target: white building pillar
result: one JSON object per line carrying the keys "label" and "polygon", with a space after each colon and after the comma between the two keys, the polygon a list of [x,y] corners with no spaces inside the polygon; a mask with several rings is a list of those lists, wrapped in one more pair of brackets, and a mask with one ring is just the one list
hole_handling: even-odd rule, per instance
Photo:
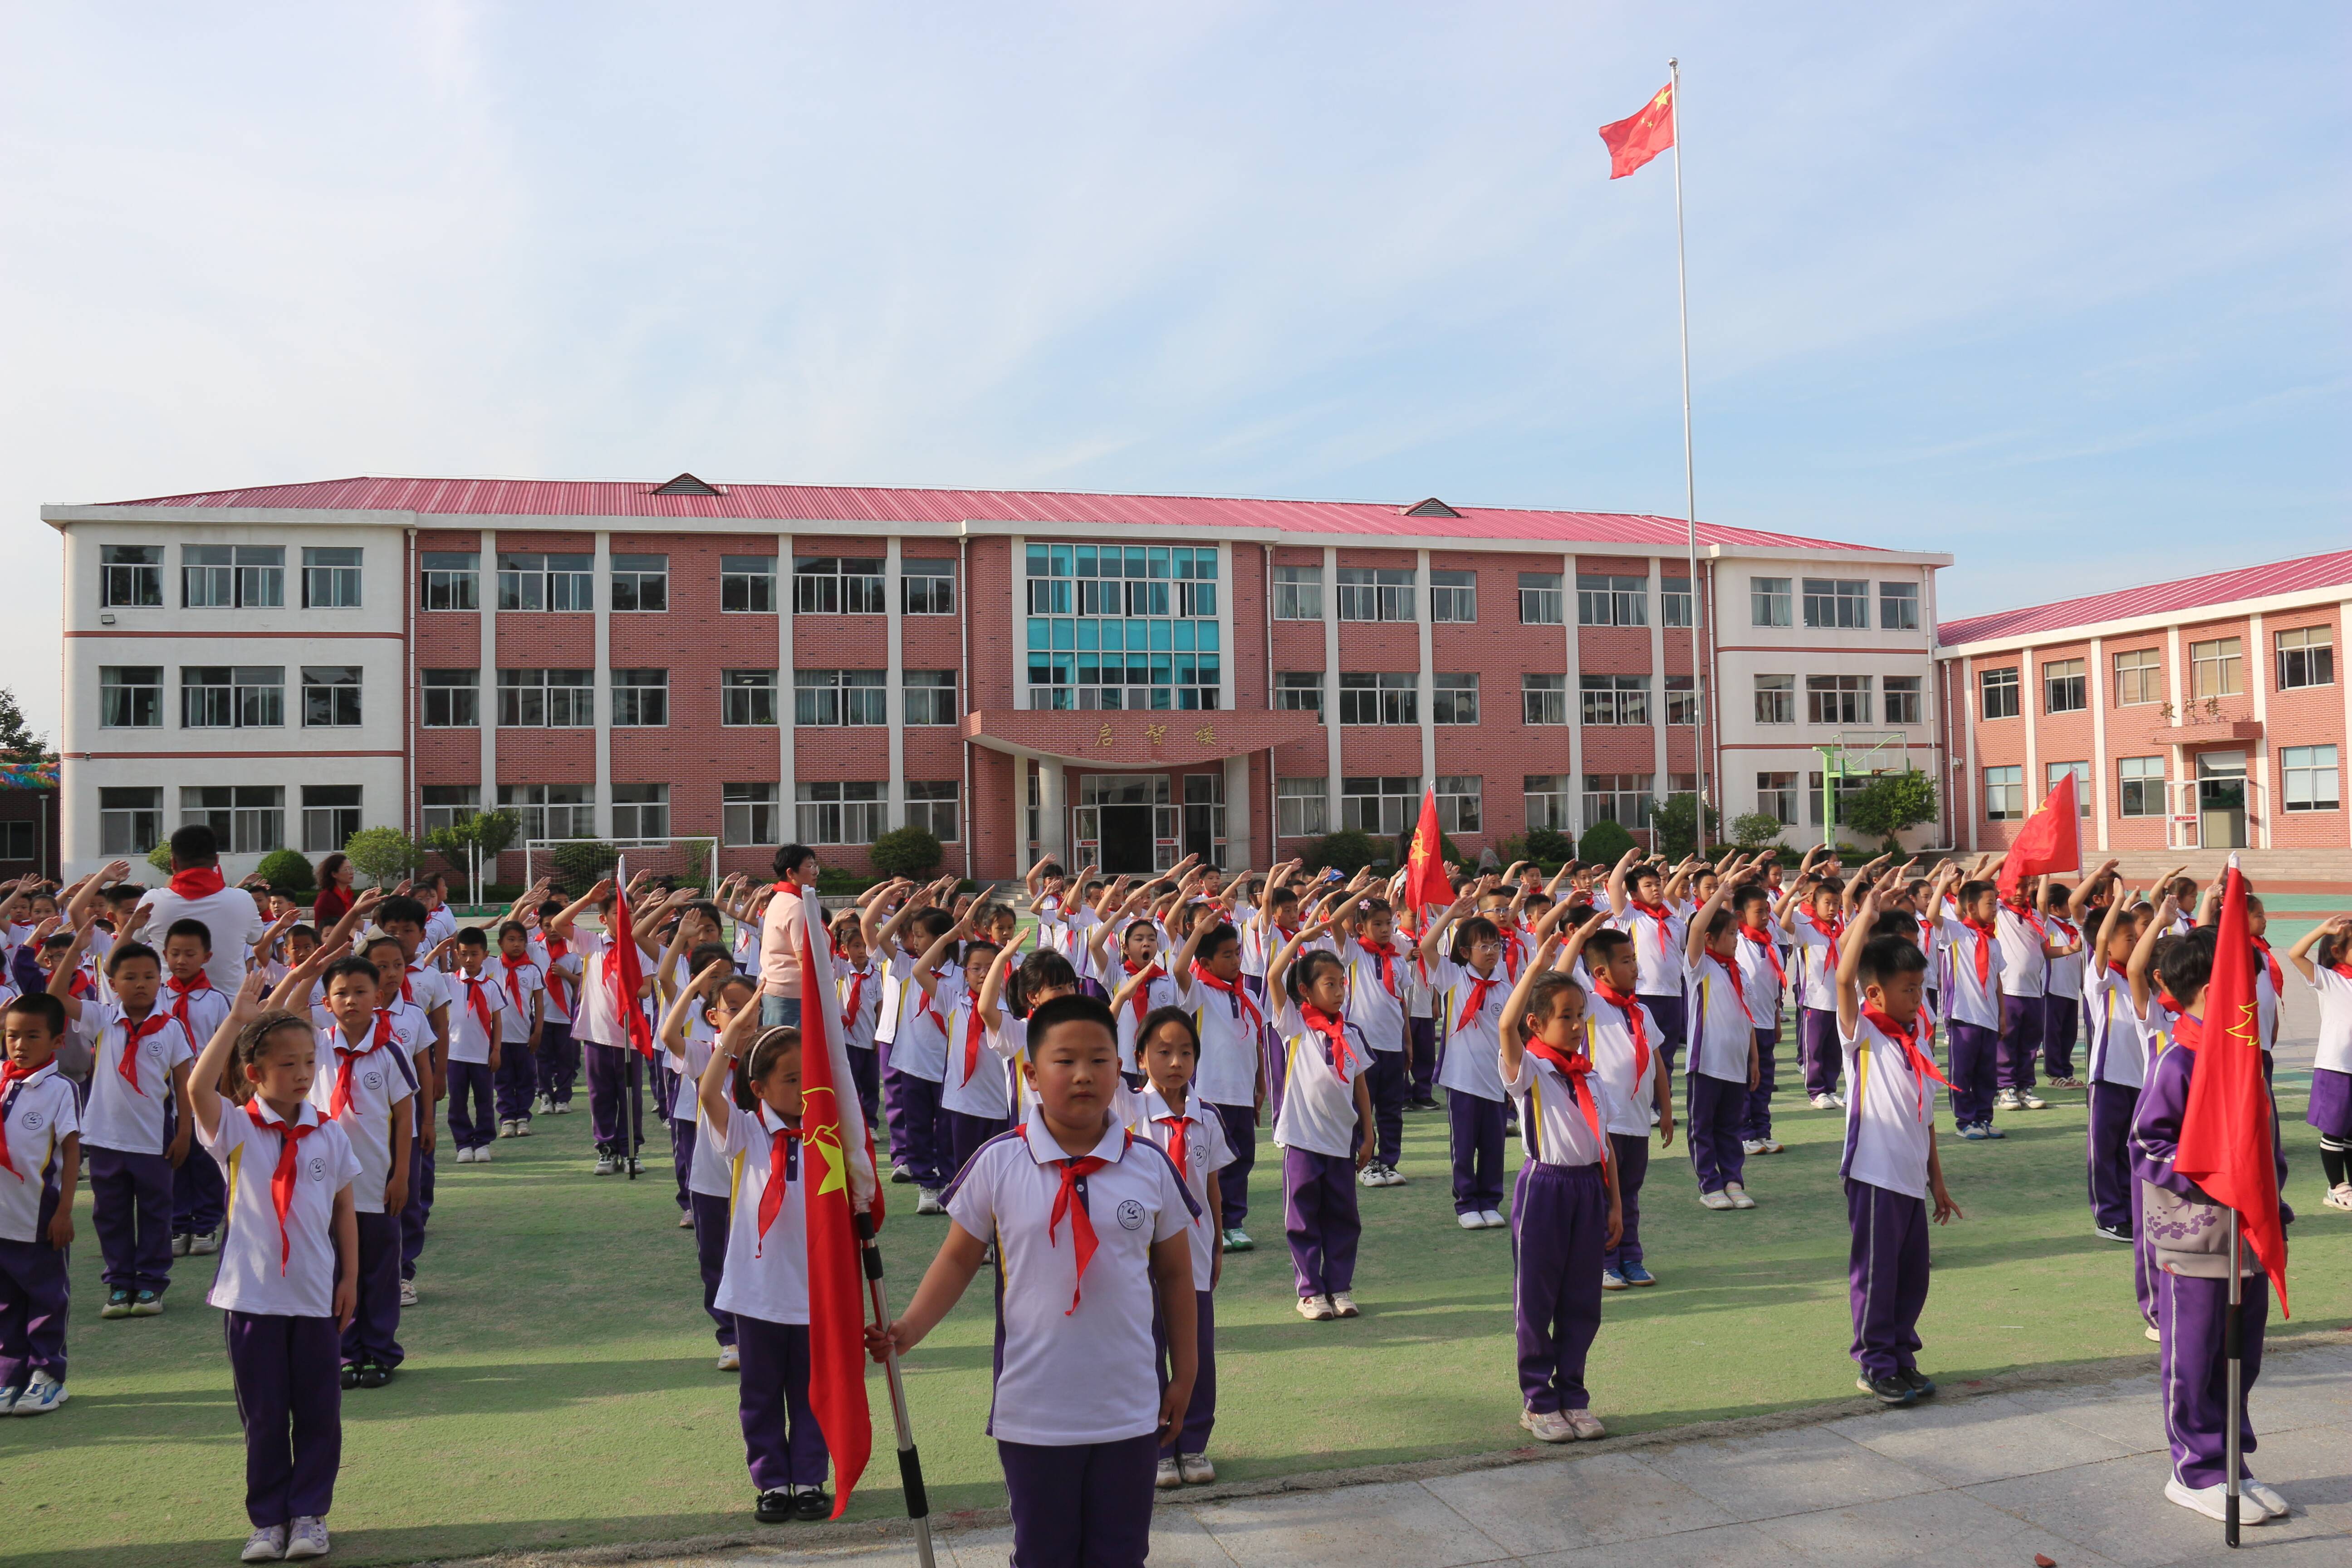
{"label": "white building pillar", "polygon": [[[902,539],[892,535],[886,542],[886,660],[887,762],[887,826],[902,826],[907,821],[905,799],[906,779],[905,743],[908,715],[904,683],[903,635]],[[959,691],[962,685],[962,675],[959,672]]]}
{"label": "white building pillar", "polygon": [[801,841],[797,816],[794,739],[795,734],[794,653],[793,642],[796,588],[793,574],[793,538],[787,533],[776,536],[778,578],[777,597],[779,717],[778,732],[778,826],[784,843]]}
{"label": "white building pillar", "polygon": [[2088,679],[2093,730],[2092,796],[2095,823],[2095,847],[2104,854],[2109,847],[2110,790],[2114,769],[2108,755],[2107,723],[2106,670],[2104,638],[2093,638],[2090,645]]}
{"label": "white building pillar", "polygon": [[[485,813],[498,808],[498,773],[499,658],[497,634],[497,531],[486,528],[479,531],[478,542],[478,696],[479,772],[477,809]],[[419,572],[411,592],[422,593],[421,550]],[[421,718],[421,692],[411,695]],[[421,826],[421,789],[419,785],[419,807]]]}
{"label": "white building pillar", "polygon": [[1423,789],[1433,788],[1436,776],[1436,742],[1433,710],[1433,581],[1431,575],[1431,552],[1423,549],[1416,552],[1415,613],[1418,664],[1417,689],[1421,768]]}
{"label": "white building pillar", "polygon": [[614,837],[612,729],[614,699],[611,678],[611,536],[609,531],[598,531],[594,536],[592,588],[594,670],[592,700],[594,721],[594,819],[598,837],[608,842]]}
{"label": "white building pillar", "polygon": [[[1254,857],[1254,842],[1251,830],[1251,793],[1248,786],[1249,753],[1241,753],[1223,760],[1227,873],[1251,866]],[[1240,854],[1235,859],[1236,846]]]}
{"label": "white building pillar", "polygon": [[1582,728],[1580,719],[1580,666],[1579,599],[1576,589],[1576,558],[1570,553],[1560,557],[1564,638],[1565,716],[1568,722],[1568,799],[1571,838],[1580,838],[1586,826],[1581,816],[1583,784]]}
{"label": "white building pillar", "polygon": [[2263,731],[2251,748],[2248,773],[2251,805],[2259,807],[2259,834],[2252,847],[2269,850],[2273,846],[2273,820],[2275,809],[2272,796],[2271,747],[2267,724],[2267,694],[2272,679],[2263,617],[2258,611],[2248,616],[2246,668],[2250,674],[2252,716]]}
{"label": "white building pillar", "polygon": [[1665,672],[1662,559],[1654,555],[1649,558],[1649,573],[1644,603],[1651,608],[1649,632],[1649,665],[1653,680],[1651,719],[1654,739],[1654,777],[1652,798],[1664,801],[1672,792],[1666,718]]}
{"label": "white building pillar", "polygon": [[1325,547],[1321,574],[1326,594],[1325,637],[1325,668],[1323,686],[1323,712],[1327,746],[1327,829],[1337,832],[1340,825],[1340,798],[1343,759],[1338,687],[1340,670],[1340,637],[1339,613],[1338,548]]}
{"label": "white building pillar", "polygon": [[1062,763],[1056,758],[1041,756],[1035,760],[1039,776],[1040,852],[1065,865],[1074,875],[1076,868],[1068,864],[1066,801],[1066,774]]}

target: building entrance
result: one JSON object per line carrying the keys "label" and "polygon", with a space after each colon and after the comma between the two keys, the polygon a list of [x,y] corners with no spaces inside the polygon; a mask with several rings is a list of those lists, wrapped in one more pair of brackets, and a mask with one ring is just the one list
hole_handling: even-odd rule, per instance
{"label": "building entrance", "polygon": [[2243,752],[2202,752],[2196,757],[2200,846],[2209,848],[2246,847],[2246,757]]}

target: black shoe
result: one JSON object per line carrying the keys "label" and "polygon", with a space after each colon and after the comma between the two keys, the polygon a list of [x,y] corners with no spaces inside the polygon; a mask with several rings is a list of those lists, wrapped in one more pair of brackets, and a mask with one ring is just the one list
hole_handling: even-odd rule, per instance
{"label": "black shoe", "polygon": [[1918,1397],[1917,1392],[1897,1373],[1873,1379],[1864,1374],[1857,1377],[1857,1386],[1864,1392],[1871,1394],[1884,1405],[1907,1405]]}
{"label": "black shoe", "polygon": [[787,1489],[772,1489],[760,1493],[755,1501],[755,1519],[763,1523],[790,1522],[796,1517],[795,1498]]}
{"label": "black shoe", "polygon": [[1896,1375],[1919,1397],[1930,1396],[1937,1393],[1937,1384],[1923,1373],[1913,1368],[1899,1370]]}
{"label": "black shoe", "polygon": [[353,1363],[344,1363],[341,1370],[341,1385],[345,1391],[357,1386],[359,1376],[359,1368]]}
{"label": "black shoe", "polygon": [[357,1382],[359,1386],[367,1389],[376,1389],[384,1386],[390,1379],[390,1372],[376,1362],[371,1361],[362,1363],[358,1370]]}
{"label": "black shoe", "polygon": [[2134,1238],[2128,1226],[2102,1225],[2095,1226],[2097,1233],[2110,1240],[2121,1243],[2130,1243]]}
{"label": "black shoe", "polygon": [[798,1492],[793,1499],[793,1514],[795,1519],[805,1521],[825,1521],[833,1512],[833,1501],[822,1489]]}

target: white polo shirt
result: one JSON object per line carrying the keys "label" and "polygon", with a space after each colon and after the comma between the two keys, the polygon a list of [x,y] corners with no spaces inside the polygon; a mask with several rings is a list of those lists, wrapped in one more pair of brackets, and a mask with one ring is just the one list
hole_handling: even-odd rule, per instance
{"label": "white polo shirt", "polygon": [[971,1237],[997,1245],[999,1356],[988,1433],[1002,1440],[1041,1446],[1086,1445],[1136,1437],[1157,1430],[1160,1399],[1152,1328],[1156,1298],[1150,1269],[1150,1247],[1187,1230],[1196,1205],[1171,1163],[1157,1145],[1111,1121],[1089,1155],[1108,1163],[1081,1181],[1071,1205],[1085,1205],[1097,1246],[1081,1279],[1077,1272],[1073,1217],[1052,1223],[1066,1158],[1044,1124],[1039,1111],[1020,1128],[984,1143],[946,1192],[950,1216]]}
{"label": "white polo shirt", "polygon": [[166,1151],[166,1119],[173,1101],[171,1076],[175,1068],[193,1060],[194,1053],[185,1030],[159,1008],[142,1026],[156,1026],[141,1038],[135,1052],[135,1084],[121,1074],[129,1025],[118,1005],[84,1000],[73,1033],[93,1054],[88,1099],[80,1118],[83,1145],[129,1153],[161,1154]]}
{"label": "white polo shirt", "polygon": [[1797,913],[1791,922],[1797,973],[1795,978],[1796,998],[1799,1006],[1831,1012],[1836,1011],[1835,975],[1842,926],[1823,926],[1810,910]]}
{"label": "white polo shirt", "polygon": [[[415,1068],[395,1033],[381,1047],[376,1045],[373,1016],[352,1056],[350,1102],[340,1116],[330,1115],[342,1061],[338,1048],[352,1046],[337,1019],[318,1031],[318,1062],[309,1102],[342,1129],[359,1165],[352,1180],[355,1212],[373,1214],[385,1213],[385,1186],[391,1173],[393,1120],[402,1100],[413,1100],[417,1088]],[[404,1114],[414,1128],[413,1106]]]}
{"label": "white polo shirt", "polygon": [[1744,925],[1737,926],[1737,956],[1744,995],[1755,1030],[1778,1033],[1787,965],[1769,931],[1752,935],[1748,928]]}
{"label": "white polo shirt", "polygon": [[940,1098],[942,1109],[985,1120],[1004,1121],[1013,1115],[1004,1056],[978,1016],[975,998],[968,993],[959,997],[948,1016],[946,1070]]}
{"label": "white polo shirt", "polygon": [[[1137,1054],[1141,1020],[1160,1007],[1176,1005],[1177,986],[1173,978],[1163,973],[1139,986],[1128,1001],[1115,1009],[1120,1065],[1123,1071],[1134,1073],[1142,1071]],[[1117,984],[1108,986],[1114,995],[1132,977],[1125,969],[1121,960]]]}
{"label": "white polo shirt", "polygon": [[[1522,1102],[1521,1139],[1528,1158],[1543,1163],[1572,1167],[1600,1164],[1607,1156],[1606,1144],[1588,1122],[1570,1080],[1550,1063],[1530,1051],[1524,1054],[1517,1075],[1506,1082],[1506,1089]],[[1597,1072],[1589,1077],[1587,1086],[1594,1097],[1604,1131],[1608,1126],[1604,1090]]]}
{"label": "white polo shirt", "polygon": [[809,1321],[805,1204],[803,1162],[810,1153],[796,1139],[786,1143],[785,1193],[763,1238],[759,1232],[759,1213],[771,1179],[774,1134],[788,1125],[757,1100],[749,1113],[730,1106],[726,1133],[719,1141],[719,1152],[730,1171],[730,1221],[722,1280],[713,1301],[716,1309],[777,1323],[804,1324]]}
{"label": "white polo shirt", "polygon": [[1175,1004],[1192,1012],[1202,1048],[1193,1085],[1193,1093],[1209,1104],[1254,1107],[1264,1047],[1264,1004],[1251,995],[1237,978],[1231,990],[1223,990],[1189,975],[1178,979]]}
{"label": "white polo shirt", "polygon": [[[1924,1200],[1937,1094],[1935,1085],[1914,1071],[1904,1046],[1858,1014],[1853,1032],[1840,1035],[1850,1091],[1841,1175],[1896,1193]],[[1934,1056],[1932,1026],[1923,1014],[1914,1024],[1918,1045],[1931,1062]]]}
{"label": "white polo shirt", "polygon": [[2352,1074],[2352,977],[2337,968],[2315,966],[2315,979],[2310,983],[2318,1001],[2319,1019],[2314,1068]]}
{"label": "white polo shirt", "polygon": [[[2076,1000],[2082,995],[2088,958],[2087,949],[2080,949],[2071,954],[2046,959],[2045,995]],[[2043,917],[2050,940],[2062,945],[2079,944],[2083,940],[2081,929],[2063,917],[2053,914]]]}
{"label": "white polo shirt", "polygon": [[[580,1038],[586,1042],[617,1047],[628,1046],[628,1037],[620,1014],[616,1012],[605,975],[605,966],[613,961],[613,945],[604,932],[575,929],[572,950],[582,962],[582,978],[575,1026]],[[656,968],[655,956],[646,953],[640,942],[641,973],[650,975]],[[625,1005],[635,1006],[636,998],[627,998]]]}
{"label": "white polo shirt", "polygon": [[[283,1147],[282,1120],[257,1099],[242,1107],[223,1101],[217,1129],[204,1145],[226,1176],[228,1224],[208,1302],[217,1308],[256,1315],[331,1318],[337,1257],[331,1225],[335,1195],[360,1175],[360,1162],[344,1131],[306,1101],[297,1111],[300,1124],[317,1128],[298,1142],[294,1184],[282,1234],[273,1195],[273,1178]],[[256,1126],[252,1112],[257,1107],[263,1125]]]}
{"label": "white polo shirt", "polygon": [[403,1002],[429,1016],[435,1008],[449,1005],[457,994],[451,976],[441,970],[422,964],[412,964],[406,967],[403,982]]}
{"label": "white polo shirt", "polygon": [[29,1076],[14,1080],[0,1097],[0,1127],[4,1127],[11,1170],[0,1167],[0,1239],[19,1243],[43,1242],[44,1209],[52,1215],[60,1198],[64,1142],[80,1131],[79,1099],[73,1081],[63,1076],[54,1059]]}
{"label": "white polo shirt", "polygon": [[468,976],[461,972],[450,976],[454,997],[448,1015],[449,1062],[485,1065],[488,1064],[493,1038],[507,1038],[511,1001],[504,988],[487,969],[480,976]]}
{"label": "white polo shirt", "polygon": [[2000,979],[2001,994],[2037,998],[2044,994],[2048,960],[2043,949],[2045,939],[2038,914],[2021,914],[2003,901],[1998,907],[1996,921],[2001,960]]}
{"label": "white polo shirt", "polygon": [[914,959],[902,952],[892,961],[891,970],[898,982],[899,1006],[890,1060],[893,1071],[939,1083],[945,1079],[947,1056],[946,1016],[961,994],[964,982],[960,966],[944,963],[933,972],[937,994],[928,996],[914,977]]}
{"label": "white polo shirt", "polygon": [[836,959],[836,966],[841,972],[836,989],[840,997],[839,1016],[844,1044],[851,1048],[874,1049],[885,988],[883,967],[870,958],[863,968],[850,968],[845,960]]}
{"label": "white polo shirt", "polygon": [[[200,1053],[229,1013],[231,994],[207,984],[182,994],[167,978],[157,998],[157,1010],[169,1014],[183,1024],[193,1049]],[[209,971],[203,977],[209,981]]]}
{"label": "white polo shirt", "polygon": [[[1946,918],[1940,923],[1948,952],[1948,984],[1941,997],[1947,1017],[1956,1022],[1992,1029],[2000,1028],[2005,944],[1960,921]],[[1980,951],[1985,958],[1989,973],[1980,981],[1976,964]]]}
{"label": "white polo shirt", "polygon": [[2093,1081],[2136,1089],[2145,1084],[2147,1048],[2135,1017],[2126,975],[2109,969],[2090,976],[2084,989],[2083,1008],[2089,1042],[2090,1074]]}
{"label": "white polo shirt", "polygon": [[570,943],[563,943],[564,952],[556,956],[542,934],[534,932],[530,944],[531,957],[541,968],[547,997],[545,1023],[569,1027],[573,1020],[578,996],[581,967],[579,959]]}
{"label": "white polo shirt", "polygon": [[1444,1004],[1437,1016],[1441,1034],[1439,1084],[1446,1089],[1499,1102],[1506,1099],[1499,1069],[1499,1027],[1501,1014],[1513,985],[1506,965],[1499,958],[1487,976],[1441,955],[1433,977]]}
{"label": "white polo shirt", "polygon": [[1686,1036],[1691,1052],[1685,1069],[1711,1079],[1746,1084],[1749,1058],[1755,1043],[1755,1023],[1747,1005],[1745,984],[1732,966],[1709,949],[1687,978]]}
{"label": "white polo shirt", "polygon": [[1139,1108],[1129,1131],[1149,1139],[1175,1163],[1176,1128],[1162,1120],[1174,1117],[1183,1123],[1185,1156],[1179,1168],[1195,1209],[1189,1230],[1195,1290],[1207,1291],[1213,1288],[1216,1236],[1207,1215],[1206,1180],[1234,1157],[1223,1136],[1221,1119],[1190,1100],[1183,1113],[1173,1112],[1160,1091],[1148,1084],[1139,1096]]}
{"label": "white polo shirt", "polygon": [[1397,952],[1393,946],[1377,952],[1367,947],[1362,938],[1348,942],[1339,952],[1347,967],[1348,985],[1345,1010],[1349,1023],[1358,1026],[1374,1051],[1402,1052],[1406,1046],[1408,994],[1415,981],[1410,956]]}
{"label": "white polo shirt", "polygon": [[1352,1157],[1360,1142],[1353,1086],[1370,1067],[1371,1047],[1361,1026],[1344,1015],[1339,1024],[1349,1048],[1343,1059],[1324,1033],[1308,1026],[1298,1005],[1286,997],[1276,1009],[1275,1028],[1284,1046],[1286,1067],[1283,1100],[1274,1129],[1275,1144],[1338,1158]]}
{"label": "white polo shirt", "polygon": [[1637,964],[1636,993],[1646,995],[1680,996],[1684,991],[1684,954],[1688,925],[1685,917],[1662,905],[1663,918],[1644,911],[1629,898],[1624,907],[1613,910],[1609,924],[1629,934],[1634,942]]}
{"label": "white polo shirt", "polygon": [[529,1043],[533,1009],[532,996],[546,990],[543,967],[529,960],[511,967],[500,953],[493,952],[483,971],[497,985],[507,1005],[501,1016],[502,1042],[521,1045]]}
{"label": "white polo shirt", "polygon": [[[1654,1017],[1636,994],[1630,1009],[1622,1008],[1587,982],[1586,1053],[1594,1064],[1593,1079],[1602,1087],[1599,1100],[1606,1133],[1646,1139],[1656,1121],[1655,1082],[1661,1063],[1659,1048],[1664,1037]],[[1638,1018],[1643,1040],[1637,1051],[1634,1025]]]}
{"label": "white polo shirt", "polygon": [[211,952],[205,969],[214,987],[232,996],[241,984],[253,943],[269,925],[249,891],[234,886],[224,887],[220,891],[195,899],[185,899],[166,886],[145,893],[137,907],[149,912],[142,938],[160,954],[171,924],[184,919],[199,921],[207,928]]}

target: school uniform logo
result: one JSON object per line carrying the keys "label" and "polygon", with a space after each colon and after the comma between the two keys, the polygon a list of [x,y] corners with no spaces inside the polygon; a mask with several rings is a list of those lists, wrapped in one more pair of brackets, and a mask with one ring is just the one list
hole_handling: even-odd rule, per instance
{"label": "school uniform logo", "polygon": [[43,1123],[43,1115],[37,1110],[29,1110],[21,1119],[21,1123],[26,1131],[37,1131]]}
{"label": "school uniform logo", "polygon": [[362,1076],[363,1086],[372,1092],[382,1088],[383,1079],[380,1073],[370,1072]]}
{"label": "school uniform logo", "polygon": [[1123,1228],[1129,1231],[1140,1230],[1145,1222],[1145,1212],[1142,1205],[1134,1199],[1121,1201],[1116,1211],[1118,1222]]}
{"label": "school uniform logo", "polygon": [[313,1157],[309,1165],[309,1173],[313,1182],[325,1180],[326,1172],[325,1163],[322,1157]]}

